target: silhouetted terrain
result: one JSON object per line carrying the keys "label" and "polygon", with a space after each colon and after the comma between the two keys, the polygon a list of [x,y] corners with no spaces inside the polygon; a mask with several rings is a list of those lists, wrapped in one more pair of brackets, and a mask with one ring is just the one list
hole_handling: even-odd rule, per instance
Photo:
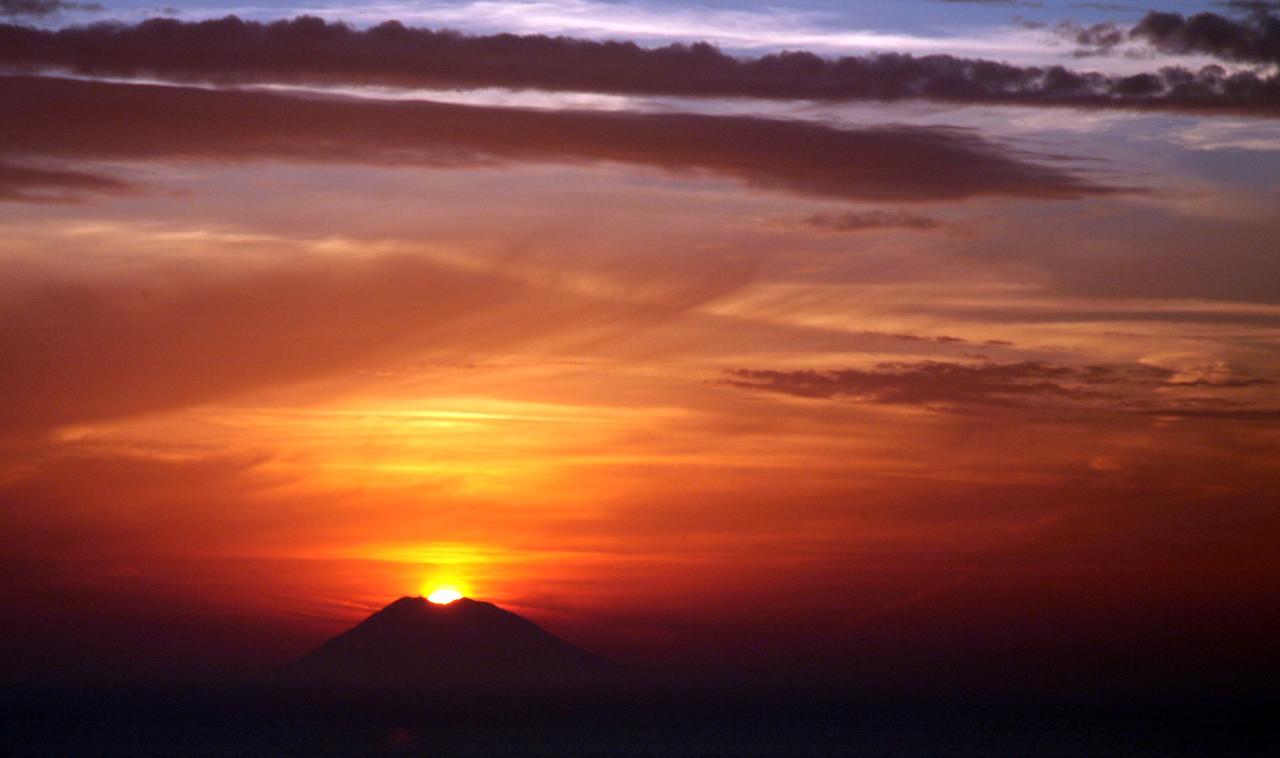
{"label": "silhouetted terrain", "polygon": [[519,616],[487,603],[463,598],[445,606],[405,596],[268,677],[229,677],[218,683],[24,686],[0,690],[0,755],[364,755],[373,753],[437,755],[1146,755],[1272,755],[1275,744],[1269,718],[1275,698],[1160,692],[1137,698],[1119,691],[1057,696],[951,690],[930,694],[889,691],[873,680],[788,685],[731,671],[718,678],[681,671],[630,671],[597,658]]}
{"label": "silhouetted terrain", "polygon": [[289,679],[353,686],[388,685],[431,688],[449,686],[500,688],[507,686],[557,686],[591,681],[617,672],[617,668],[553,635],[527,619],[489,603],[463,598],[446,605],[432,603],[420,597],[402,597],[288,667],[285,673]]}
{"label": "silhouetted terrain", "polygon": [[766,755],[953,756],[957,755],[1126,756],[1275,755],[1274,727],[1268,725],[1274,701],[1250,700],[1212,703],[1127,704],[968,698],[880,698],[823,691],[775,690],[743,691],[717,687],[507,694],[397,688],[378,689],[166,686],[154,687],[0,691],[0,756],[85,755],[563,755]]}
{"label": "silhouetted terrain", "polygon": [[636,670],[602,660],[519,616],[489,603],[462,598],[444,606],[404,596],[290,664],[269,672],[229,671],[218,680],[136,680],[131,683],[71,683],[0,687],[0,756],[91,755],[566,755],[916,755],[1270,755],[1276,746],[1269,717],[1277,700],[1255,689],[1231,695],[1223,691],[1119,687],[1104,691],[1018,691],[942,685],[946,672],[936,668],[910,686],[869,675],[840,674],[842,660],[827,660],[828,676],[786,679],[743,670]]}

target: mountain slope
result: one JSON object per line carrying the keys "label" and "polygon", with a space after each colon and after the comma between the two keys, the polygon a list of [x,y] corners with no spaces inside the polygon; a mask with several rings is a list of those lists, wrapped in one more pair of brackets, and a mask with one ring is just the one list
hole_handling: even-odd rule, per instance
{"label": "mountain slope", "polygon": [[393,683],[426,686],[474,685],[491,686],[572,683],[586,681],[606,675],[612,668],[609,664],[559,638],[526,619],[489,603],[463,598],[446,605],[433,604],[420,597],[403,597],[378,611],[353,628],[333,638],[289,667],[289,674],[303,678],[355,684]]}

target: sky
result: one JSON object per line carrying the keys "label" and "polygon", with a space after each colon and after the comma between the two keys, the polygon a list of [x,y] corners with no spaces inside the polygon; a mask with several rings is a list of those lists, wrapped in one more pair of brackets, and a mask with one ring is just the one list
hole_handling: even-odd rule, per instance
{"label": "sky", "polygon": [[174,674],[286,663],[395,598],[448,586],[508,608],[593,651],[631,664],[822,675],[917,686],[973,685],[1041,690],[1172,686],[1246,689],[1275,675],[1280,582],[1280,93],[1274,4],[1164,2],[1157,11],[1117,4],[936,1],[679,5],[566,1],[315,5],[0,3],[0,215],[0,674],[8,681]]}

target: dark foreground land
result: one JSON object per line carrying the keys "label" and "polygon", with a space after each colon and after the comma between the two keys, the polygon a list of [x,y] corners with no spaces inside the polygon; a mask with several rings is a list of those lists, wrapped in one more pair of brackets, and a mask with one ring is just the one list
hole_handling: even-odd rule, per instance
{"label": "dark foreground land", "polygon": [[1185,698],[1143,703],[1081,699],[894,697],[796,690],[746,691],[740,688],[577,692],[450,692],[404,689],[303,691],[273,686],[167,686],[157,687],[26,688],[5,690],[0,701],[0,756],[79,755],[199,756],[204,755],[782,755],[946,756],[951,755],[1278,755],[1280,748],[1273,725],[1275,700],[1249,697],[1203,704]]}

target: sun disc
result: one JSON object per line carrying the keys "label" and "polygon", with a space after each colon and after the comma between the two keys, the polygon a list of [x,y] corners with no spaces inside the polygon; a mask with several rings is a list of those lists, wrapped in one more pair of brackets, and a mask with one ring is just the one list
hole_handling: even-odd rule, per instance
{"label": "sun disc", "polygon": [[451,588],[440,588],[429,594],[427,598],[431,603],[443,605],[449,604],[463,597],[461,593],[455,589]]}

